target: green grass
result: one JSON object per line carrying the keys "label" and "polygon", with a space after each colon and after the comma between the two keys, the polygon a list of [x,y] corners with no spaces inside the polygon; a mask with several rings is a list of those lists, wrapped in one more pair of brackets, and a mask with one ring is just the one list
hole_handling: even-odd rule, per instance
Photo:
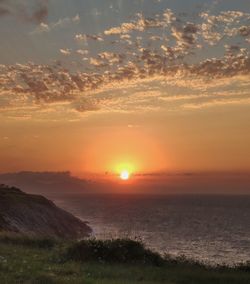
{"label": "green grass", "polygon": [[[92,240],[78,243],[71,243],[52,240],[53,245],[40,245],[48,242],[41,239],[35,239],[27,241],[27,237],[14,236],[16,237],[7,236],[8,238],[0,236],[0,283],[14,284],[16,283],[39,284],[56,283],[61,284],[68,283],[72,284],[76,283],[87,284],[97,283],[104,284],[162,283],[171,284],[225,284],[223,283],[232,284],[236,283],[243,284],[250,284],[250,274],[248,265],[235,268],[220,267],[216,268],[207,267],[203,265],[183,259],[178,259],[166,258],[161,263],[156,263],[148,261],[144,262],[146,255],[151,261],[151,257],[155,257],[155,253],[149,254],[142,244],[128,240],[112,240],[105,242]],[[79,258],[79,254],[76,254],[78,247],[84,247],[84,252],[88,251],[88,258]],[[119,251],[127,252],[126,258],[119,258]],[[132,248],[135,252],[128,252]]]}
{"label": "green grass", "polygon": [[59,240],[51,238],[45,237],[37,237],[27,236],[21,235],[17,233],[1,233],[0,236],[0,243],[9,244],[19,245],[27,247],[33,247],[46,249],[50,249],[54,247],[59,244]]}

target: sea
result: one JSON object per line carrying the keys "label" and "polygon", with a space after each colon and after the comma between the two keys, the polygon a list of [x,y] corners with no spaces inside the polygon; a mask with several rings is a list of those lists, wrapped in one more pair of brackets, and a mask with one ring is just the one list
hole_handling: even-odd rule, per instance
{"label": "sea", "polygon": [[142,240],[146,246],[162,254],[168,254],[174,256],[184,256],[188,258],[212,265],[223,264],[230,265],[250,261],[250,196],[187,195],[160,195],[156,196],[148,195],[104,194],[106,195],[84,194],[86,195],[75,194],[53,199],[57,205],[65,209],[81,219],[88,222],[93,230],[93,237],[103,239],[107,238],[128,237]]}

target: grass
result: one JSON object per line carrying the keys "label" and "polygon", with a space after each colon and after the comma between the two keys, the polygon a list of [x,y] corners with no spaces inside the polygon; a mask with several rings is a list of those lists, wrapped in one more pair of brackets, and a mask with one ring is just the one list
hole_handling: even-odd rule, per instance
{"label": "grass", "polygon": [[7,244],[11,244],[23,246],[28,247],[46,249],[50,249],[56,246],[59,242],[59,240],[51,238],[45,237],[38,237],[26,236],[18,234],[8,233],[4,233],[0,234],[0,243]]}
{"label": "grass", "polygon": [[[158,255],[144,248],[142,243],[124,239],[103,241],[93,240],[87,240],[75,243],[52,240],[53,245],[47,246],[43,239],[34,239],[25,237],[8,235],[8,237],[4,236],[0,236],[0,280],[1,284],[27,283],[28,284],[73,283],[90,284],[94,283],[107,284],[124,284],[143,283],[148,284],[155,283],[178,284],[212,284],[236,283],[245,284],[250,284],[250,276],[249,265],[240,266],[235,268],[221,267],[213,268],[190,261],[184,258],[174,259],[170,257],[163,258]],[[119,256],[124,253],[124,257]]]}

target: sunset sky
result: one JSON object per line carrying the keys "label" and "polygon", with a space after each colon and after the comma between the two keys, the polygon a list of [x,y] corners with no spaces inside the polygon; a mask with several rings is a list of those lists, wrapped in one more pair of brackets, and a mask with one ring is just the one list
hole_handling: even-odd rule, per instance
{"label": "sunset sky", "polygon": [[192,172],[250,172],[250,2],[245,0],[55,0],[0,0],[0,172],[29,171],[59,171],[68,170],[77,175],[83,173],[117,173],[126,168],[133,173]]}

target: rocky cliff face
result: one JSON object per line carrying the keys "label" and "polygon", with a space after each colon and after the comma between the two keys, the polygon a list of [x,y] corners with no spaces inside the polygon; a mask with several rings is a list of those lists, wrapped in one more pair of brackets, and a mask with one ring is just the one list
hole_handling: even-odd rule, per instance
{"label": "rocky cliff face", "polygon": [[91,232],[91,228],[86,224],[69,213],[59,208],[51,201],[42,196],[27,194],[16,188],[3,185],[0,185],[0,231],[15,232],[25,234],[41,236],[46,236],[62,238],[80,238],[88,236]]}

